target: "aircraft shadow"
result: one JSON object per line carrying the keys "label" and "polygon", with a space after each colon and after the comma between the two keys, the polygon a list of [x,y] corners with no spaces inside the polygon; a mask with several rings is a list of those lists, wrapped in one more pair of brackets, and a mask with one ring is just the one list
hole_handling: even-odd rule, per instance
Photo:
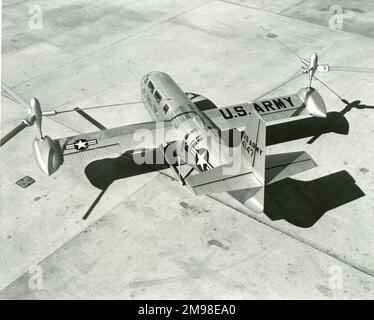
{"label": "aircraft shadow", "polygon": [[273,125],[267,127],[267,134],[266,145],[272,145],[276,144],[308,137],[313,137],[307,142],[310,144],[317,140],[322,134],[331,133],[335,133],[345,135],[349,134],[349,123],[345,116],[349,112],[353,109],[374,109],[374,106],[362,104],[360,100],[355,100],[350,102],[345,99],[340,100],[347,105],[339,112],[328,112],[326,118],[318,118],[314,117]]}
{"label": "aircraft shadow", "polygon": [[[287,222],[299,227],[308,228],[312,226],[328,211],[364,196],[364,192],[357,186],[354,180],[347,171],[341,171],[316,179],[309,181],[301,181],[289,178],[280,181],[266,186],[265,191],[265,204],[264,213],[273,221],[285,219]],[[83,217],[86,220],[107,189],[114,181],[128,177],[135,176],[168,168],[168,165],[139,165],[134,162],[131,157],[124,155],[117,158],[99,160],[89,163],[85,169],[85,173],[91,184],[102,191],[92,204]]]}
{"label": "aircraft shadow", "polygon": [[266,145],[272,145],[276,144],[308,137],[314,137],[310,140],[313,142],[318,137],[324,134],[333,132],[338,134],[347,135],[349,131],[349,123],[345,116],[339,112],[328,112],[326,118],[320,118],[312,117],[289,122],[272,125],[267,127]]}
{"label": "aircraft shadow", "polygon": [[142,165],[136,164],[131,156],[125,154],[115,158],[108,158],[91,162],[86,166],[85,171],[86,176],[91,184],[98,189],[102,190],[82,217],[82,219],[86,220],[92,212],[108,188],[114,181],[125,178],[161,170],[169,167],[166,165],[150,165],[146,164]]}
{"label": "aircraft shadow", "polygon": [[168,164],[152,165],[146,164],[142,165],[136,164],[133,160],[131,156],[125,154],[115,158],[108,158],[94,161],[90,163],[86,166],[85,171],[86,176],[92,185],[101,190],[105,190],[115,181],[121,179],[139,175],[169,168]]}
{"label": "aircraft shadow", "polygon": [[365,196],[364,192],[356,185],[355,181],[347,171],[344,170],[316,179],[309,181],[301,181],[290,178],[285,179],[265,187],[265,204],[264,213],[273,221],[282,219],[296,226],[304,228],[308,228],[312,226],[328,211]]}

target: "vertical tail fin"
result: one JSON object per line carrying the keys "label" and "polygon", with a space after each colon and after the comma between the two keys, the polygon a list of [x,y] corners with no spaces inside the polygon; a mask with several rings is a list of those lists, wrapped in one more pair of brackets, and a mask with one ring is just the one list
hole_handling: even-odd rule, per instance
{"label": "vertical tail fin", "polygon": [[252,111],[248,118],[247,125],[243,133],[240,145],[235,148],[233,161],[229,164],[220,166],[198,174],[190,176],[185,179],[186,183],[196,195],[224,192],[228,192],[234,196],[239,201],[254,211],[259,212],[263,211],[263,204],[264,194],[263,190],[265,181],[265,138],[266,126],[265,122],[256,111]]}
{"label": "vertical tail fin", "polygon": [[242,150],[242,159],[243,165],[252,167],[252,171],[260,183],[262,187],[254,188],[246,188],[229,192],[230,195],[250,209],[256,212],[262,212],[264,208],[264,196],[265,174],[265,154],[266,132],[266,122],[261,118],[257,112],[253,110],[243,134],[241,146]]}
{"label": "vertical tail fin", "polygon": [[253,111],[250,117],[246,127],[243,133],[241,146],[242,150],[242,160],[248,163],[253,169],[257,177],[261,183],[264,183],[265,171],[265,146],[266,140],[266,122],[261,118],[257,112]]}

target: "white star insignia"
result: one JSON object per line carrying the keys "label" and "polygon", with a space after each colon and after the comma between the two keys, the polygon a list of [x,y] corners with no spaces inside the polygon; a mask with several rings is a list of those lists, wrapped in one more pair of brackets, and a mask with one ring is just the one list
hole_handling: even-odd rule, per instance
{"label": "white star insignia", "polygon": [[88,145],[87,141],[79,140],[78,140],[75,145],[78,150],[86,149]]}
{"label": "white star insignia", "polygon": [[206,155],[207,152],[205,151],[203,154],[197,153],[198,158],[197,165],[203,167],[207,164]]}

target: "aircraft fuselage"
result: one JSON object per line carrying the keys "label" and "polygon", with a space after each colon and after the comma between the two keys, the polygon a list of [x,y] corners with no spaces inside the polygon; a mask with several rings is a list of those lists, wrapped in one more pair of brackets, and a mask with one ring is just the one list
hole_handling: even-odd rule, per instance
{"label": "aircraft fuselage", "polygon": [[218,130],[212,121],[201,112],[195,104],[189,99],[185,93],[167,73],[157,72],[153,72],[143,77],[141,85],[141,96],[148,111],[156,121],[170,120],[172,124],[178,133],[178,142],[177,155],[184,161],[200,171],[205,171],[230,162],[223,149],[227,148],[220,139]]}

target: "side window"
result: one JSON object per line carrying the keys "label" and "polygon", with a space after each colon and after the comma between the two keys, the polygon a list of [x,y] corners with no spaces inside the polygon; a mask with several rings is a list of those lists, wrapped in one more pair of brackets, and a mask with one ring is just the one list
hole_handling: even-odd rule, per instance
{"label": "side window", "polygon": [[167,104],[165,104],[165,106],[163,108],[164,113],[166,114],[168,112],[169,108]]}
{"label": "side window", "polygon": [[151,81],[148,82],[148,87],[153,95],[154,92],[154,87]]}
{"label": "side window", "polygon": [[159,104],[162,98],[158,91],[157,90],[154,92],[154,96],[158,104]]}

